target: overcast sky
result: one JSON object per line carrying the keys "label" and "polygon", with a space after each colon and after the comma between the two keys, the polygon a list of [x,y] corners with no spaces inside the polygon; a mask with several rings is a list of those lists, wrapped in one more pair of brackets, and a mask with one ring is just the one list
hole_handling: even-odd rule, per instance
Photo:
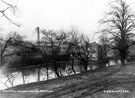
{"label": "overcast sky", "polygon": [[[18,8],[19,8],[17,16],[14,18],[13,19],[15,22],[23,24],[19,28],[11,24],[11,23],[6,20],[2,18],[0,19],[1,21],[0,25],[2,28],[2,32],[18,31],[18,33],[20,33],[23,35],[27,35],[28,38],[32,39],[36,39],[35,28],[38,26],[45,29],[53,29],[57,30],[64,29],[68,29],[72,27],[74,27],[78,29],[78,30],[87,34],[88,35],[92,35],[98,28],[98,22],[102,17],[104,15],[105,11],[107,11],[109,7],[107,6],[108,4],[111,0],[16,0],[17,2]],[[135,3],[135,1],[133,0],[128,0],[129,3]]]}

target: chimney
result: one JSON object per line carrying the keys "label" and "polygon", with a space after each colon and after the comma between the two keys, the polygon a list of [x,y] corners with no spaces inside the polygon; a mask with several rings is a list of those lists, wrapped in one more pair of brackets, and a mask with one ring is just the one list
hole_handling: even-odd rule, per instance
{"label": "chimney", "polygon": [[37,44],[40,45],[40,28],[38,27],[36,28],[37,32]]}

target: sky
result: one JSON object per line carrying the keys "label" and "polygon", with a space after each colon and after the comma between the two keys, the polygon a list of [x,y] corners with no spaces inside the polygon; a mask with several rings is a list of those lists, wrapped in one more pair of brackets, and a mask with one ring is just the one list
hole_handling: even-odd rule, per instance
{"label": "sky", "polygon": [[[72,27],[76,28],[79,31],[91,37],[95,36],[94,32],[98,31],[99,25],[98,21],[100,20],[108,9],[109,8],[108,3],[110,3],[111,0],[15,0],[14,4],[15,3],[16,3],[18,7],[17,15],[15,16],[10,16],[10,13],[9,15],[13,21],[21,25],[19,28],[14,25],[2,17],[3,18],[0,18],[1,23],[0,24],[1,28],[0,29],[2,31],[0,32],[5,34],[10,32],[11,31],[16,31],[22,35],[23,35],[27,36],[27,40],[28,39],[36,40],[36,33],[35,29],[37,26],[41,28],[42,29],[47,29],[62,30],[60,29],[66,30],[71,28]],[[129,0],[127,1],[133,4],[135,1],[133,0]]]}

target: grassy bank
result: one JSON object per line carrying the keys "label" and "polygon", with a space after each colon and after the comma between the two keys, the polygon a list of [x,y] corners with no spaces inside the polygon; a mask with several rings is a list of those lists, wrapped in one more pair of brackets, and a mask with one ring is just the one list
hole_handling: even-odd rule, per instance
{"label": "grassy bank", "polygon": [[[75,75],[50,80],[27,84],[25,85],[21,85],[11,88],[7,89],[9,90],[13,90],[15,92],[1,92],[0,94],[0,98],[9,98],[10,95],[10,98],[112,98],[110,97],[116,98],[130,98],[132,96],[134,96],[135,91],[134,86],[135,88],[135,63],[133,62],[130,63],[128,63],[126,67],[120,67],[120,65],[107,67],[108,68],[92,71],[90,71]],[[117,91],[122,90],[128,91],[126,93],[118,92]],[[28,92],[16,92],[18,91],[30,91]],[[34,92],[29,92],[31,91],[36,91]],[[113,92],[111,91],[115,91],[115,93]],[[107,92],[110,91],[112,92]],[[128,97],[127,96],[131,95]]]}

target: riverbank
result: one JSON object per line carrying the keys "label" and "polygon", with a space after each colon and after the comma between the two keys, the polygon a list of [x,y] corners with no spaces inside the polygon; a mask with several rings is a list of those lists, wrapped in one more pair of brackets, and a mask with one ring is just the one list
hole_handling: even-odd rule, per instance
{"label": "riverbank", "polygon": [[0,93],[0,98],[9,98],[10,95],[10,98],[112,98],[110,97],[117,98],[133,98],[135,91],[134,86],[135,88],[135,64],[134,62],[126,64],[129,66],[124,67],[120,67],[120,65],[114,66],[110,66],[104,69],[98,69],[94,71],[90,71],[75,75],[50,80],[27,84],[25,85],[21,85],[8,89],[7,90]]}

